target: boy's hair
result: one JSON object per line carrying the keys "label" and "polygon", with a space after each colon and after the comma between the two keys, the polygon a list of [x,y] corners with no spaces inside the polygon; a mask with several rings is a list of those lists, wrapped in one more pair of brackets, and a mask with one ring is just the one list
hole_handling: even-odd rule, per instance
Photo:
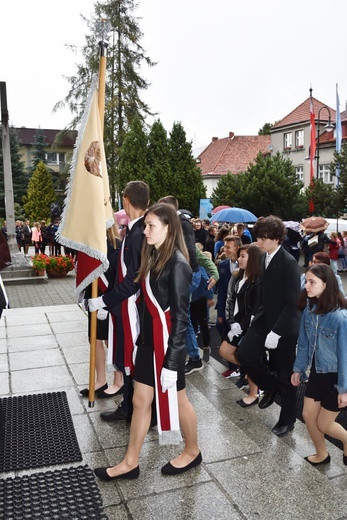
{"label": "boy's hair", "polygon": [[168,195],[158,200],[158,203],[164,203],[169,204],[175,208],[177,212],[179,206],[177,198],[171,195]]}
{"label": "boy's hair", "polygon": [[278,243],[281,244],[286,236],[286,230],[282,220],[276,216],[271,215],[267,217],[260,217],[254,225],[252,233],[255,238],[267,238],[273,240],[278,240]]}
{"label": "boy's hair", "polygon": [[146,210],[148,206],[149,202],[149,187],[145,182],[141,181],[131,181],[126,184],[123,194],[123,198],[124,197],[128,198],[130,203],[135,209]]}

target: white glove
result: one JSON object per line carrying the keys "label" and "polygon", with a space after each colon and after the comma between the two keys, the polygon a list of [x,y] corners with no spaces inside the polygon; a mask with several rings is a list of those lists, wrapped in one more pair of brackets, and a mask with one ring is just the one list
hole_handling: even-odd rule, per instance
{"label": "white glove", "polygon": [[169,389],[174,386],[177,380],[177,371],[173,371],[165,368],[163,368],[161,372],[160,381],[161,381],[162,391],[164,393]]}
{"label": "white glove", "polygon": [[270,349],[276,349],[278,345],[279,339],[282,337],[272,331],[270,331],[270,332],[267,336],[265,342],[265,348]]}
{"label": "white glove", "polygon": [[132,360],[134,367],[135,365],[136,357],[138,348],[139,347],[135,344],[132,355]]}
{"label": "white glove", "polygon": [[234,323],[232,324],[231,324],[229,333],[228,334],[229,341],[232,341],[235,336],[237,336],[241,335],[243,331],[239,323]]}
{"label": "white glove", "polygon": [[103,321],[107,319],[108,315],[108,311],[105,309],[99,309],[97,312],[97,319],[101,321]]}
{"label": "white glove", "polygon": [[103,308],[106,307],[103,300],[102,296],[95,298],[88,299],[88,307],[90,312],[93,312]]}

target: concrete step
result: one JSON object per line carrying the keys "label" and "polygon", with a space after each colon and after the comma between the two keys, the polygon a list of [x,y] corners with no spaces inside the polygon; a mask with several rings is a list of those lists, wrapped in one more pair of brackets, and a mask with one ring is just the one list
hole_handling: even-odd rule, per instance
{"label": "concrete step", "polygon": [[44,276],[40,276],[34,275],[23,276],[11,277],[3,278],[4,285],[7,286],[20,285],[39,284],[43,284],[48,283],[48,279],[46,275],[46,273]]}
{"label": "concrete step", "polygon": [[246,519],[315,519],[319,518],[333,520],[343,519],[347,508],[347,495],[345,491],[347,479],[347,467],[343,465],[343,452],[332,444],[327,442],[332,461],[329,465],[317,468],[312,466],[304,460],[304,456],[314,454],[314,448],[303,422],[297,421],[294,430],[280,439],[272,433],[271,429],[277,422],[280,409],[276,403],[264,411],[257,406],[244,409],[235,402],[246,394],[236,387],[233,379],[225,379],[221,374],[226,368],[212,358],[202,371],[187,376],[187,392],[197,413],[199,440],[207,470],[211,476],[220,482],[226,493]]}

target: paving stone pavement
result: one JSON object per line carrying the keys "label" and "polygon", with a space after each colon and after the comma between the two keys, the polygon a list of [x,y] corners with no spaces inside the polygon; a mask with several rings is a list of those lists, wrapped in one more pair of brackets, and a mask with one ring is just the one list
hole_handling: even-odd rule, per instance
{"label": "paving stone pavement", "polygon": [[[347,467],[343,465],[341,449],[329,444],[332,463],[318,468],[311,467],[302,457],[313,453],[312,445],[304,424],[297,420],[294,430],[281,439],[270,433],[278,417],[279,409],[276,403],[264,411],[255,406],[245,410],[235,404],[244,394],[231,379],[225,379],[220,373],[226,368],[212,357],[202,371],[189,375],[186,382],[188,395],[197,413],[199,444],[204,459],[201,466],[181,476],[167,477],[161,475],[160,467],[179,453],[180,446],[158,446],[157,430],[150,430],[145,440],[140,459],[141,474],[137,481],[97,482],[103,499],[104,511],[110,520],[343,520],[347,520]],[[84,464],[92,468],[113,465],[124,457],[129,437],[129,425],[122,421],[117,424],[104,423],[100,418],[100,412],[115,409],[121,398],[103,400],[97,399],[93,408],[88,407],[88,400],[81,397],[79,391],[88,384],[89,352],[87,333],[87,317],[76,301],[74,290],[74,273],[69,273],[64,279],[49,280],[47,284],[32,286],[8,286],[7,290],[12,308],[5,311],[0,321],[0,397],[59,391],[66,392]],[[0,480],[39,472],[60,469],[69,465],[0,473]],[[112,381],[112,369],[108,368],[108,382]]]}

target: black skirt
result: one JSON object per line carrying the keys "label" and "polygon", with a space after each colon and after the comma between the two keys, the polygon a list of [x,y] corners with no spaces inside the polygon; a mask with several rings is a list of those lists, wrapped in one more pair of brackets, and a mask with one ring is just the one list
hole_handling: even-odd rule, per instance
{"label": "black skirt", "polygon": [[[138,348],[135,363],[135,367],[133,379],[141,383],[145,384],[154,388],[155,386],[154,370],[153,341],[152,317],[146,307],[143,311],[144,313],[144,318],[142,321],[143,327],[138,342]],[[183,390],[185,387],[185,368],[183,364],[178,371],[177,387],[177,391]]]}
{"label": "black skirt", "polygon": [[315,401],[321,402],[321,406],[327,410],[334,412],[339,412],[347,408],[347,407],[341,408],[338,407],[338,392],[334,385],[336,385],[338,381],[338,373],[317,373],[315,366],[315,359],[313,358],[311,370],[305,391],[305,397],[311,398]]}

